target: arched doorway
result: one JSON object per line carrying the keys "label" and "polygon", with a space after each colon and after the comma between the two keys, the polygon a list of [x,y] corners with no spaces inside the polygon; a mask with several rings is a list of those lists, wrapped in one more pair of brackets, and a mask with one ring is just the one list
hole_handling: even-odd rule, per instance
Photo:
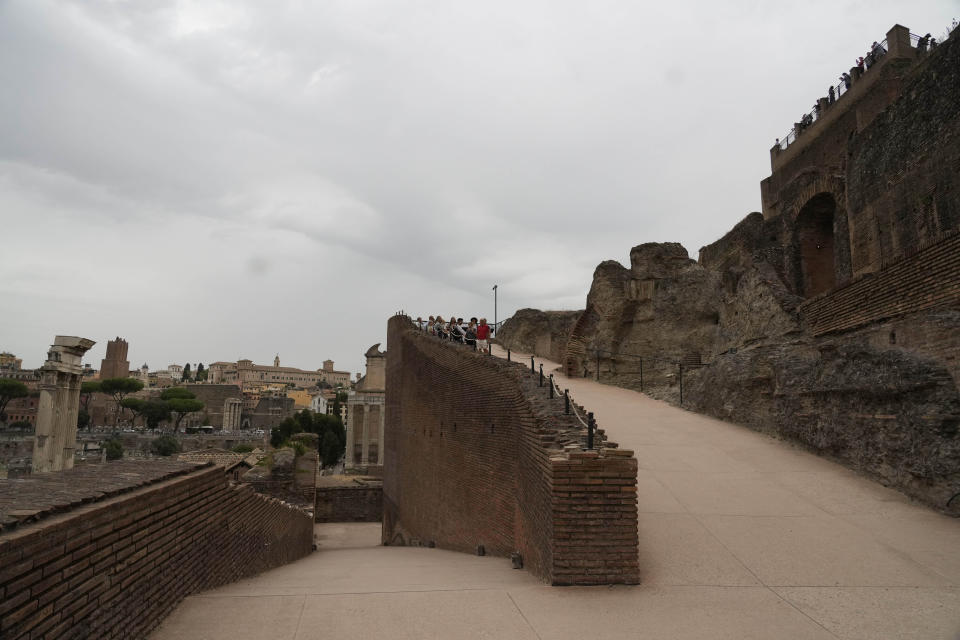
{"label": "arched doorway", "polygon": [[836,201],[830,193],[819,193],[811,198],[800,211],[796,220],[796,230],[800,267],[800,294],[808,298],[833,289],[836,283],[835,261],[834,218],[836,210]]}

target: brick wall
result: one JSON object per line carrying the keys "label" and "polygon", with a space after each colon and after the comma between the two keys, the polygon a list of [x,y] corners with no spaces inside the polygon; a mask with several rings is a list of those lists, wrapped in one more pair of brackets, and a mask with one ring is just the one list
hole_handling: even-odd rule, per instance
{"label": "brick wall", "polygon": [[815,335],[852,329],[872,322],[928,309],[960,306],[960,233],[951,233],[937,243],[877,273],[863,277],[826,295],[806,301],[798,307],[805,326]]}
{"label": "brick wall", "polygon": [[486,356],[413,330],[407,318],[399,316],[389,320],[385,441],[383,540],[386,544],[433,543],[440,547],[474,553],[481,544],[487,554],[506,556],[519,551],[528,570],[551,584],[637,583],[637,555],[636,460],[630,451],[620,451],[611,443],[599,452],[583,452],[583,431],[573,417],[563,415],[563,399],[550,399],[526,366]]}
{"label": "brick wall", "polygon": [[317,487],[316,494],[315,522],[381,522],[383,512],[383,489],[381,485],[372,486],[354,484],[356,485]]}
{"label": "brick wall", "polygon": [[[221,467],[205,467],[97,502],[92,502],[0,534],[0,637],[5,639],[44,638],[144,638],[187,595],[264,571],[307,555],[312,549],[312,518],[280,501],[257,494],[248,486],[228,484]],[[0,496],[9,496],[15,486],[0,483]],[[63,473],[60,483],[70,483],[72,471]],[[125,479],[115,477],[114,488]]]}

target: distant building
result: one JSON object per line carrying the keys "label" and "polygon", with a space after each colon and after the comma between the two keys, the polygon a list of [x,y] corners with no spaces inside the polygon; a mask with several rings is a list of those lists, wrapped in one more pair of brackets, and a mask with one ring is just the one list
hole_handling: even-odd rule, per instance
{"label": "distant building", "polygon": [[13,354],[8,352],[2,352],[0,355],[0,370],[4,371],[8,370],[20,370],[22,366],[22,359],[18,358]]}
{"label": "distant building", "polygon": [[118,337],[107,343],[105,358],[102,360],[100,370],[100,379],[119,378],[124,378],[129,376],[128,345],[127,341]]}
{"label": "distant building", "polygon": [[280,366],[279,356],[276,356],[273,365],[258,365],[247,359],[240,360],[235,363],[219,361],[209,364],[208,382],[220,384],[236,384],[245,390],[252,385],[275,383],[280,383],[303,389],[315,387],[322,381],[334,386],[339,385],[348,386],[350,382],[350,372],[336,371],[332,360],[324,361],[323,368],[313,371]]}
{"label": "distant building", "polygon": [[295,389],[286,391],[286,397],[291,398],[294,400],[296,410],[310,408],[314,394],[304,389]]}
{"label": "distant building", "polygon": [[370,347],[366,353],[366,373],[348,394],[348,419],[346,423],[346,468],[377,466],[382,466],[385,398],[385,373],[387,352],[380,352],[379,343]]}
{"label": "distant building", "polygon": [[312,397],[310,405],[310,409],[315,413],[322,414],[327,414],[328,403],[324,393],[320,392],[321,393],[315,393]]}

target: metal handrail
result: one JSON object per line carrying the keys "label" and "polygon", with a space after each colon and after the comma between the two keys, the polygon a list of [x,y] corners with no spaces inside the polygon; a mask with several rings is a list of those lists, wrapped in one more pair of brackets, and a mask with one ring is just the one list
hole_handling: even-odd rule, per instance
{"label": "metal handrail", "polygon": [[[822,117],[819,98],[814,108],[810,111],[802,115],[800,121],[794,127],[790,129],[784,137],[778,138],[776,144],[780,150],[785,150],[797,139],[798,135]],[[870,62],[864,67],[864,73],[888,53],[888,43],[886,37],[877,44],[882,53],[874,55],[872,50],[866,55]],[[849,91],[846,81],[842,81],[829,87],[834,93],[833,101],[829,101],[829,90],[828,93],[828,107],[835,103],[841,96]],[[910,33],[912,42],[919,41],[920,37]]]}

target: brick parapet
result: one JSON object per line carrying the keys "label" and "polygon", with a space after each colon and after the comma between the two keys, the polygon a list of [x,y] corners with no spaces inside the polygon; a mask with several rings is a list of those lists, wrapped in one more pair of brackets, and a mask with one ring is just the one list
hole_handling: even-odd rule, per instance
{"label": "brick parapet", "polygon": [[617,450],[611,442],[603,452],[582,452],[584,432],[573,416],[563,415],[563,398],[548,399],[548,391],[524,365],[485,356],[415,331],[407,318],[399,316],[389,321],[384,480],[384,542],[388,544],[421,542],[472,553],[481,546],[487,554],[505,556],[519,551],[528,570],[551,584],[637,583],[636,461],[631,452]]}
{"label": "brick parapet", "polygon": [[186,595],[227,583],[303,557],[312,549],[312,518],[282,501],[255,493],[249,486],[229,485],[220,467],[209,466],[80,506],[25,525],[0,536],[0,637],[12,639],[78,637],[114,638],[145,637]]}

